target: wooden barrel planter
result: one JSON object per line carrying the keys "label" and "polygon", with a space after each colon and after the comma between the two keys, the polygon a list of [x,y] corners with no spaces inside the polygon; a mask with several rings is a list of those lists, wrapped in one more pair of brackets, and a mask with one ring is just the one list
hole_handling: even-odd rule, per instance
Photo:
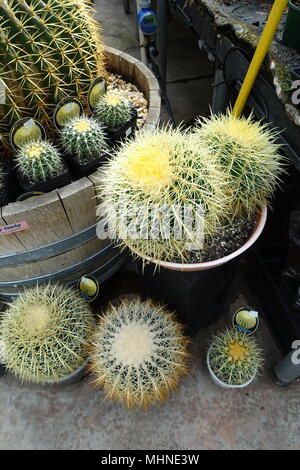
{"label": "wooden barrel planter", "polygon": [[[12,203],[0,208],[0,226],[12,225],[24,221],[28,223],[28,229],[10,234],[0,235],[0,299],[8,299],[13,297],[25,287],[29,287],[39,283],[58,280],[72,284],[77,282],[83,274],[96,276],[100,282],[104,282],[120,268],[126,259],[126,255],[114,247],[109,240],[99,240],[96,235],[96,207],[97,203],[95,187],[97,180],[96,172],[55,191],[20,202]],[[107,69],[112,72],[120,74],[127,80],[134,84],[143,92],[149,103],[149,114],[145,126],[150,130],[157,124],[160,114],[160,95],[157,81],[149,69],[138,60],[122,52],[109,48]]]}

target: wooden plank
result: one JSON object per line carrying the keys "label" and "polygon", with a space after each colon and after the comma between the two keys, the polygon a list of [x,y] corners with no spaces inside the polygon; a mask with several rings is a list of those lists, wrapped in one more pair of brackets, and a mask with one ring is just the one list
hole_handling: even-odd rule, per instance
{"label": "wooden plank", "polygon": [[100,240],[96,238],[95,239],[68,252],[42,260],[31,263],[28,263],[16,266],[4,268],[0,269],[0,282],[11,281],[23,279],[28,279],[48,274],[57,272],[81,262],[97,253],[111,242],[108,240]]}
{"label": "wooden plank", "polygon": [[159,108],[160,111],[161,102],[161,99],[160,92],[157,90],[150,90],[149,97],[149,109],[154,108]]}
{"label": "wooden plank", "polygon": [[10,204],[2,209],[2,217],[7,224],[9,224],[23,220],[28,223],[29,229],[23,232],[18,232],[16,236],[27,250],[50,244],[51,243],[71,236],[73,233],[71,229],[69,221],[56,191],[23,201]]}
{"label": "wooden plank", "polygon": [[160,117],[160,108],[157,108],[151,107],[149,110],[148,118],[147,119],[146,124],[152,124],[157,125]]}
{"label": "wooden plank", "polygon": [[[4,235],[0,235],[0,256],[25,251],[25,249],[18,239],[15,234],[11,233],[13,234]],[[6,222],[1,216],[2,211],[0,207],[0,226],[4,226],[8,224]],[[21,222],[21,220],[15,220],[15,222]],[[1,259],[0,261],[0,270],[1,268]]]}
{"label": "wooden plank", "polygon": [[100,186],[101,174],[101,168],[99,168],[96,172],[88,176],[89,181],[90,180],[94,187],[94,191],[96,198],[97,205],[101,203],[101,200],[98,194],[97,193],[97,187]]}
{"label": "wooden plank", "polygon": [[119,70],[119,74],[129,81],[132,81],[134,78],[134,73],[135,65],[139,63],[138,59],[135,58],[126,53],[122,53],[119,57],[119,64],[118,62]]}
{"label": "wooden plank", "polygon": [[75,234],[95,224],[96,222],[96,208],[97,204],[94,187],[93,183],[87,178],[83,178],[62,188],[57,190],[57,192],[61,201],[71,226],[73,233]]}

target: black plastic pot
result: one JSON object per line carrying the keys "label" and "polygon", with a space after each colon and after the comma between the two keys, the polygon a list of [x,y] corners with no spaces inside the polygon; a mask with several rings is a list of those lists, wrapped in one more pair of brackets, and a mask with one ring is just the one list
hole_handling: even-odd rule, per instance
{"label": "black plastic pot", "polygon": [[136,128],[137,120],[137,112],[135,108],[133,108],[132,113],[132,118],[124,124],[118,128],[114,129],[106,129],[107,134],[112,143],[117,143],[121,141],[126,138],[133,136]]}
{"label": "black plastic pot", "polygon": [[37,183],[32,183],[17,170],[17,176],[21,187],[24,192],[31,192],[35,191],[44,192],[49,192],[55,189],[65,186],[71,182],[71,176],[68,168],[64,161],[63,162],[64,166],[64,170],[61,174],[48,179],[46,181],[42,181]]}
{"label": "black plastic pot", "polygon": [[186,325],[188,334],[192,336],[196,334],[200,329],[216,322],[229,306],[230,301],[233,293],[235,284],[234,282],[239,264],[239,257],[218,267],[201,271],[189,272],[174,271],[163,268],[158,269],[154,264],[145,265],[144,272],[141,263],[139,270],[142,275],[143,290],[145,294],[165,303],[172,309],[176,310],[180,321]]}
{"label": "black plastic pot", "polygon": [[65,154],[64,157],[71,171],[75,176],[82,177],[87,176],[91,174],[96,171],[99,166],[106,161],[110,157],[109,153],[105,152],[104,153],[84,164],[85,163],[80,163],[77,159],[77,158],[70,155]]}
{"label": "black plastic pot", "polygon": [[300,6],[296,6],[294,0],[289,0],[289,9],[287,17],[284,31],[282,40],[285,45],[291,47],[295,48],[296,50],[300,51]]}
{"label": "black plastic pot", "polygon": [[4,167],[5,177],[4,185],[4,189],[0,192],[0,207],[4,206],[9,203],[15,201],[19,191],[19,188],[17,183],[14,178],[14,176],[12,172],[11,167],[8,163],[4,162],[1,162],[1,166]]}

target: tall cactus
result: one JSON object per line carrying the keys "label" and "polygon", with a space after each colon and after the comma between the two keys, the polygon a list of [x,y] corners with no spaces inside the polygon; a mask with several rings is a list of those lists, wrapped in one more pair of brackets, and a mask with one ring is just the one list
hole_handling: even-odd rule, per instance
{"label": "tall cactus", "polygon": [[0,0],[0,134],[7,138],[11,125],[22,117],[34,116],[41,120],[49,126],[54,105],[63,98],[69,96],[85,97],[92,79],[98,75],[104,73],[104,48],[98,32],[99,27],[92,15],[91,3],[83,0]]}

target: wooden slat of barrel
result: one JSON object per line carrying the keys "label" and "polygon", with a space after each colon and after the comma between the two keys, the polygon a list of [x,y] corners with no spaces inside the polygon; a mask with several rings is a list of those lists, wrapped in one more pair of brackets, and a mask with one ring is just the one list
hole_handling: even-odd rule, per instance
{"label": "wooden slat of barrel", "polygon": [[72,236],[72,229],[60,200],[56,192],[51,193],[28,199],[24,201],[14,203],[2,208],[2,217],[9,225],[23,220],[27,222],[29,229],[21,232],[17,232],[16,236],[21,242],[27,250],[43,246],[68,237]]}
{"label": "wooden slat of barrel", "polygon": [[72,230],[74,234],[79,232],[90,226],[94,225],[97,221],[96,214],[96,207],[97,205],[95,196],[94,185],[88,178],[83,178],[77,181],[57,190],[58,195],[60,199],[68,219]]}
{"label": "wooden slat of barrel", "polygon": [[[0,256],[5,255],[9,253],[19,252],[23,252],[25,248],[24,247],[18,239],[15,234],[10,234],[8,235],[0,235]],[[6,221],[1,217],[0,218],[0,226],[4,226],[7,225]],[[16,222],[21,222],[21,220],[16,220]],[[1,267],[1,259],[0,261],[0,269]],[[1,214],[1,207],[0,209],[0,216]]]}

